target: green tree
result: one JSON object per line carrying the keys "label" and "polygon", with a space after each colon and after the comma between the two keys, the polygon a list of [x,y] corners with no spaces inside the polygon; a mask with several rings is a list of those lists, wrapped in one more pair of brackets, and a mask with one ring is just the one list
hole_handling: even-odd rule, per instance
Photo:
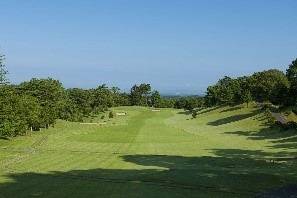
{"label": "green tree", "polygon": [[288,105],[296,105],[297,103],[297,59],[295,59],[289,66],[289,67],[286,71],[286,75],[290,84],[290,86],[288,91],[288,95],[287,102],[288,100]]}
{"label": "green tree", "polygon": [[223,77],[225,78],[220,79],[216,85],[217,85],[219,94],[219,103],[222,104],[228,104],[230,105],[235,103],[236,99],[235,100],[236,92],[237,94],[240,90],[239,89],[239,85],[236,80],[233,79],[227,76]]}
{"label": "green tree", "polygon": [[290,96],[290,89],[287,84],[283,84],[280,83],[276,84],[272,90],[271,90],[269,98],[270,102],[276,105],[281,105],[286,106],[286,105],[291,103],[290,100],[292,98],[288,97]]}
{"label": "green tree", "polygon": [[140,87],[135,84],[131,89],[130,92],[131,105],[141,105],[141,92],[139,88]]}
{"label": "green tree", "polygon": [[186,99],[185,104],[183,108],[186,110],[191,111],[189,112],[193,112],[194,108],[198,107],[197,106],[197,102],[196,98],[192,97]]}
{"label": "green tree", "polygon": [[150,94],[151,88],[150,84],[144,84],[144,83],[140,85],[139,86],[135,85],[131,88],[130,93],[131,104],[134,105],[142,106],[146,106],[149,104],[147,103],[148,97],[149,92]]}
{"label": "green tree", "polygon": [[151,88],[150,84],[146,84],[144,83],[140,85],[139,88],[141,92],[142,100],[143,98],[142,104],[148,106],[148,95],[150,94]]}
{"label": "green tree", "polygon": [[218,105],[219,103],[219,90],[217,86],[216,85],[212,85],[207,88],[207,91],[205,97],[205,105],[209,107],[211,106]]}
{"label": "green tree", "polygon": [[151,102],[153,106],[159,108],[160,107],[161,97],[158,91],[153,91],[151,97]]}
{"label": "green tree", "polygon": [[287,78],[285,74],[282,72],[276,69],[273,69],[261,72],[257,72],[252,75],[252,80],[251,84],[252,88],[252,93],[255,98],[256,99],[262,101],[273,101],[277,104],[281,104],[281,101],[275,101],[275,96],[280,87],[289,87],[289,83]]}
{"label": "green tree", "polygon": [[236,103],[237,99],[239,98],[238,95],[240,95],[240,88],[239,83],[235,80],[227,76],[223,77],[225,78],[219,79],[219,80],[216,84],[207,88],[207,92],[205,97],[205,101],[207,106],[211,106],[221,104],[228,104],[230,105]]}
{"label": "green tree", "polygon": [[21,104],[23,113],[26,115],[25,118],[27,126],[27,129],[29,129],[32,131],[33,129],[37,129],[40,125],[40,121],[41,109],[42,109],[38,102],[36,98],[28,95],[22,95],[21,97],[20,95]]}
{"label": "green tree", "polygon": [[25,82],[21,83],[20,87],[22,92],[25,94],[29,95],[36,98],[38,103],[41,107],[40,122],[41,127],[43,127],[48,128],[49,126],[54,124],[57,118],[59,118],[60,112],[62,108],[64,95],[65,94],[64,89],[61,83],[57,80],[51,79],[53,78],[42,79],[38,79],[32,78],[29,82]]}
{"label": "green tree", "polygon": [[0,136],[8,137],[12,137],[23,134],[26,132],[26,124],[25,113],[23,110],[23,106],[21,102],[20,98],[17,93],[15,88],[12,86],[0,86],[0,110],[1,108],[0,115]]}
{"label": "green tree", "polygon": [[159,103],[159,107],[162,108],[175,108],[175,100],[171,98],[161,98],[160,102]]}
{"label": "green tree", "polygon": [[245,104],[246,103],[248,109],[249,105],[249,102],[251,102],[253,98],[252,99],[252,95],[250,91],[248,90],[243,90],[241,97],[242,95],[242,100]]}
{"label": "green tree", "polygon": [[110,91],[112,95],[113,106],[120,106],[121,104],[120,88],[116,87],[112,87],[110,90]]}
{"label": "green tree", "polygon": [[200,97],[192,96],[190,97],[182,97],[176,100],[174,106],[174,108],[187,110],[191,112],[196,108],[201,107],[204,105],[204,99]]}
{"label": "green tree", "polygon": [[294,85],[295,86],[297,86],[297,59],[295,59],[289,66],[289,67],[286,71],[286,75],[290,83]]}
{"label": "green tree", "polygon": [[[67,90],[67,94],[69,98],[73,108],[77,109],[71,111],[76,114],[79,113],[83,116],[87,117],[92,111],[91,105],[92,101],[92,97],[90,92],[87,90],[82,89],[78,88],[72,88],[74,89],[69,89]],[[80,117],[79,115],[78,117]]]}
{"label": "green tree", "polygon": [[182,98],[177,99],[174,104],[174,108],[179,109],[183,109],[185,107],[186,103],[186,98],[184,97],[180,97]]}
{"label": "green tree", "polygon": [[23,112],[23,107],[24,107],[21,102],[20,98],[16,89],[14,86],[10,86],[7,84],[9,84],[8,80],[6,76],[8,73],[4,68],[4,56],[0,54],[0,136],[9,137],[17,136],[26,132],[26,119],[25,121],[26,116],[24,110]]}
{"label": "green tree", "polygon": [[92,90],[93,96],[93,100],[92,107],[101,107],[105,108],[107,107],[111,107],[115,105],[114,98],[114,96],[111,90],[109,90],[105,83],[94,90]]}
{"label": "green tree", "polygon": [[130,98],[131,99],[129,94],[125,93],[120,93],[119,96],[119,102],[118,106],[131,106],[131,102]]}
{"label": "green tree", "polygon": [[7,72],[4,67],[5,67],[4,63],[3,62],[5,58],[3,57],[5,56],[0,54],[0,86],[9,84],[9,82],[6,76],[8,74],[8,70]]}

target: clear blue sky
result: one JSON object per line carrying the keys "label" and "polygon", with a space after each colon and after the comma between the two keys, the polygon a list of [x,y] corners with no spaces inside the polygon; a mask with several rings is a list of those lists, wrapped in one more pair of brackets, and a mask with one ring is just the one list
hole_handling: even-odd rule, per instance
{"label": "clear blue sky", "polygon": [[51,77],[59,80],[67,87],[73,87],[94,88],[101,84],[105,83],[109,86],[117,86],[126,91],[135,84],[150,83],[152,88],[165,92],[204,93],[207,86],[211,85],[224,76],[236,77],[246,75],[250,75],[255,72],[274,68],[285,71],[290,63],[297,58],[297,0],[291,0],[145,0],[41,0],[1,0],[0,5],[0,53],[6,56],[6,68],[10,73],[8,77],[12,83],[19,83],[34,77],[38,78]]}

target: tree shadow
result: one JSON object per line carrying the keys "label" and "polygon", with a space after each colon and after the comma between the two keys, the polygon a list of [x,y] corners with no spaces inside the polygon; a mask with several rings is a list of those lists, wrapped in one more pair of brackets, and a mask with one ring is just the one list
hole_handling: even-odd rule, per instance
{"label": "tree shadow", "polygon": [[[203,108],[194,109],[193,111],[197,113],[197,115],[199,115],[211,112],[224,107],[227,105],[220,105],[218,106],[217,106],[205,108],[201,107]],[[189,115],[193,113],[190,111],[181,111],[183,112],[178,112],[178,114],[182,114]]]}
{"label": "tree shadow", "polygon": [[273,143],[280,143],[293,142],[297,142],[297,136],[296,131],[292,130],[288,130],[286,131],[276,128],[270,127],[266,125],[266,127],[261,129],[260,131],[241,131],[223,132],[227,134],[232,134],[240,136],[245,136],[249,139],[254,140],[269,140]]}
{"label": "tree shadow", "polygon": [[[297,141],[297,134],[295,134],[295,136],[282,139],[273,141],[271,142],[275,143],[296,143]],[[295,133],[290,133],[292,135]]]}
{"label": "tree shadow", "polygon": [[259,131],[244,131],[224,132],[224,133],[228,134],[232,134],[240,136],[245,136],[249,139],[254,140],[267,140],[272,144],[266,147],[272,149],[281,149],[288,152],[274,154],[277,155],[281,155],[278,157],[286,157],[286,155],[294,155],[295,152],[295,157],[297,157],[297,135],[295,130],[290,130],[284,131],[277,128],[265,127],[267,128],[264,128]]}
{"label": "tree shadow", "polygon": [[[252,150],[232,149],[213,149],[215,150],[211,150],[217,155],[220,156],[224,156],[225,158],[232,159],[253,159],[254,164],[262,164],[260,163],[264,161],[267,163],[275,163],[278,161],[282,161],[295,159],[296,158],[291,156],[291,153],[285,151],[281,151],[272,153],[265,152],[261,150]],[[247,164],[242,164],[243,167],[246,167]],[[286,157],[290,155],[291,157]]]}
{"label": "tree shadow", "polygon": [[191,111],[181,111],[176,114],[190,115],[191,115]]}
{"label": "tree shadow", "polygon": [[264,126],[267,126],[269,123],[267,119],[267,118],[268,117],[263,114],[259,113],[258,115],[254,116],[255,117],[251,119],[256,120],[258,120],[256,121],[262,122],[263,127]]}
{"label": "tree shadow", "polygon": [[228,112],[233,111],[235,111],[240,109],[243,107],[237,106],[233,107],[231,107],[227,109],[220,111],[220,113]]}
{"label": "tree shadow", "polygon": [[[291,142],[289,143],[277,144],[272,146],[268,146],[268,148],[279,148],[289,150],[296,150],[297,146],[297,142],[291,143]],[[297,157],[297,152],[295,152],[295,156]]]}
{"label": "tree shadow", "polygon": [[240,121],[254,116],[262,112],[260,111],[262,110],[257,109],[255,110],[250,113],[245,114],[241,114],[235,115],[220,119],[216,120],[217,121],[208,122],[208,125],[214,126],[218,126],[231,123],[234,122]]}
{"label": "tree shadow", "polygon": [[283,179],[292,183],[297,183],[297,177],[295,173],[297,169],[293,164],[275,163],[265,159],[269,154],[259,150],[254,151],[235,149],[217,149],[211,151],[216,157],[207,156],[195,157],[156,155],[124,155],[120,157],[124,162],[136,164],[140,168],[132,169],[105,169],[99,168],[86,170],[54,171],[46,173],[40,173],[28,172],[16,173],[12,172],[5,175],[7,182],[0,183],[0,197],[29,197],[33,196],[50,197],[107,197],[153,197],[195,197],[199,196],[206,197],[253,197],[265,189],[275,187],[281,186]]}
{"label": "tree shadow", "polygon": [[0,136],[0,139],[5,140],[10,140],[10,138],[5,136]]}
{"label": "tree shadow", "polygon": [[211,107],[204,109],[203,109],[198,112],[197,111],[197,115],[199,115],[211,112],[224,107],[224,105],[220,105],[218,106]]}
{"label": "tree shadow", "polygon": [[287,136],[283,136],[283,138],[278,139],[270,141],[274,144],[270,146],[267,147],[275,149],[276,148],[281,149],[286,151],[290,151],[291,153],[295,153],[295,160],[297,157],[297,136],[296,131],[288,131],[287,134]]}

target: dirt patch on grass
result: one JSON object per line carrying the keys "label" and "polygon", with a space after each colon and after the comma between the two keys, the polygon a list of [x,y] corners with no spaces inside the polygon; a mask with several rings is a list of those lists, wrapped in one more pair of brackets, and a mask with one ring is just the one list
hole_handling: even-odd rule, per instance
{"label": "dirt patch on grass", "polygon": [[154,109],[151,111],[155,112],[159,112],[161,110],[159,109]]}
{"label": "dirt patch on grass", "polygon": [[90,125],[105,125],[107,123],[103,122],[105,123],[81,123],[79,124]]}

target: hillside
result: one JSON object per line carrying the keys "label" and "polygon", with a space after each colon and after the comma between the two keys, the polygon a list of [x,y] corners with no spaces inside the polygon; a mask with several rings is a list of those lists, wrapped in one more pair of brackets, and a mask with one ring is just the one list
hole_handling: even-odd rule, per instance
{"label": "hillside", "polygon": [[[268,126],[263,112],[255,107],[246,108],[242,106],[220,106],[199,111],[196,119],[182,110],[164,109],[155,112],[143,107],[118,107],[113,109],[114,112],[125,112],[127,116],[116,116],[111,119],[105,119],[105,125],[84,124],[59,121],[54,128],[7,140],[0,139],[0,197],[24,197],[31,196],[54,197],[91,197],[103,196],[108,197],[160,197],[169,196],[182,197],[186,196],[201,197],[253,197],[263,191],[279,187],[284,185],[297,183],[297,163],[296,158],[297,134],[291,131],[279,131]],[[93,122],[103,122],[98,116]]]}

